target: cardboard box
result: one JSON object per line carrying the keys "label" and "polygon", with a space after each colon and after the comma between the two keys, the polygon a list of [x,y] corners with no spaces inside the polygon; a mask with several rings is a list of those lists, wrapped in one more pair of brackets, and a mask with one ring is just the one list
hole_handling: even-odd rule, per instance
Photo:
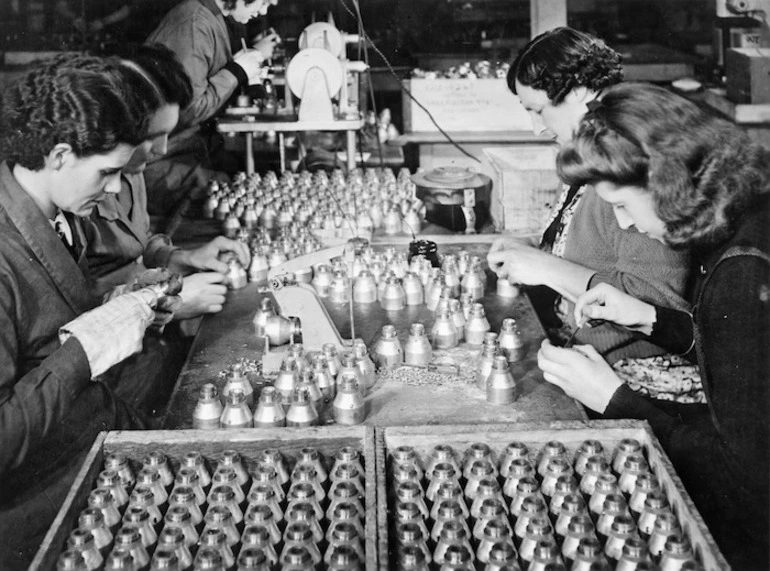
{"label": "cardboard box", "polygon": [[725,60],[727,97],[735,103],[748,104],[755,104],[770,103],[770,48],[732,48],[727,50]]}
{"label": "cardboard box", "polygon": [[556,157],[558,150],[557,145],[516,145],[507,147],[484,148],[484,157],[481,170],[493,179],[493,185],[490,211],[496,230],[525,234],[538,233],[542,231],[563,186],[556,173]]}

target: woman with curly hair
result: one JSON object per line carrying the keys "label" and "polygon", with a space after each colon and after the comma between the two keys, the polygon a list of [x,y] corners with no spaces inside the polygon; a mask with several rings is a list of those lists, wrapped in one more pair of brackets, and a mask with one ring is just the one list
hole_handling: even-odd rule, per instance
{"label": "woman with curly hair", "polygon": [[0,112],[0,246],[0,539],[0,567],[12,569],[26,568],[67,493],[88,450],[101,430],[148,428],[147,420],[109,388],[117,367],[142,349],[145,331],[154,320],[158,295],[147,288],[125,293],[100,306],[90,294],[81,217],[88,216],[105,197],[120,190],[120,174],[136,146],[143,140],[146,122],[140,101],[124,82],[114,62],[86,56],[62,56],[33,68],[4,92]]}
{"label": "woman with curly hair", "polygon": [[[565,340],[577,326],[571,319],[571,304],[579,295],[598,283],[608,283],[635,297],[660,305],[682,309],[687,307],[683,294],[688,272],[686,255],[659,243],[651,242],[637,232],[624,232],[617,225],[611,207],[602,201],[589,185],[571,185],[564,190],[552,212],[546,228],[538,243],[504,238],[493,244],[488,257],[489,264],[498,274],[498,278],[538,287],[529,291],[552,338]],[[520,52],[510,68],[507,79],[509,86],[530,114],[535,132],[550,134],[560,146],[567,144],[589,107],[602,97],[603,91],[622,80],[621,56],[599,39],[571,28],[557,28],[534,38]],[[637,389],[655,398],[691,403],[703,400],[695,368],[677,356],[608,322],[592,329],[582,328],[576,334],[576,341],[592,344]]]}
{"label": "woman with curly hair", "polygon": [[543,343],[537,359],[546,379],[606,418],[635,418],[648,420],[721,547],[735,569],[767,569],[770,498],[770,268],[770,151],[751,142],[746,134],[736,126],[657,86],[626,84],[609,89],[598,106],[586,116],[573,142],[559,152],[559,173],[569,185],[593,184],[599,197],[613,208],[620,227],[692,252],[696,274],[691,313],[677,311],[642,302],[606,284],[599,284],[578,298],[574,317],[580,321],[598,318],[614,322],[676,352],[691,354],[699,363],[708,409],[684,419],[667,413],[628,389],[592,346],[586,345],[570,350]]}

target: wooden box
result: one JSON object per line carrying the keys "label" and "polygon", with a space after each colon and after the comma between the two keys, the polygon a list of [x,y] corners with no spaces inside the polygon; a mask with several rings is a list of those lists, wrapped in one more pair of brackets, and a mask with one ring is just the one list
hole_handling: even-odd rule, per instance
{"label": "wooden box", "polygon": [[672,465],[645,421],[622,420],[618,421],[599,421],[501,424],[493,425],[456,425],[377,428],[376,435],[378,526],[379,565],[381,570],[393,569],[396,556],[394,541],[390,538],[393,499],[390,493],[391,455],[394,449],[400,446],[411,446],[423,463],[434,446],[445,443],[453,447],[458,458],[471,444],[480,442],[489,445],[498,458],[508,443],[518,441],[527,444],[531,452],[540,451],[547,442],[556,440],[564,444],[572,456],[584,440],[593,439],[601,442],[607,455],[623,439],[630,438],[638,440],[652,471],[657,477],[673,511],[690,541],[697,558],[707,571],[722,571],[729,567],[675,472]]}
{"label": "wooden box", "polygon": [[403,105],[404,129],[405,133],[422,132],[435,132],[439,130],[425,111],[426,108],[441,128],[447,132],[490,131],[532,131],[531,120],[516,96],[509,90],[505,79],[414,79],[404,82],[412,97],[404,91],[402,99]]}
{"label": "wooden box", "polygon": [[365,570],[370,571],[377,569],[376,528],[376,498],[374,440],[373,428],[356,427],[253,429],[208,431],[192,430],[142,431],[119,431],[102,433],[94,443],[73,485],[31,565],[32,569],[56,569],[57,558],[64,549],[68,536],[77,524],[78,515],[86,507],[88,495],[93,488],[98,474],[103,468],[105,455],[118,451],[128,457],[134,469],[141,468],[141,459],[151,451],[161,450],[168,456],[173,472],[178,469],[181,457],[187,452],[198,451],[212,468],[225,450],[236,450],[250,467],[257,453],[268,448],[278,448],[291,468],[302,448],[315,447],[330,465],[335,453],[342,447],[351,446],[361,454],[366,479],[364,505],[365,511]]}
{"label": "wooden box", "polygon": [[727,95],[731,101],[741,104],[757,104],[770,103],[770,48],[731,48],[726,51],[725,67],[727,79],[726,83]]}

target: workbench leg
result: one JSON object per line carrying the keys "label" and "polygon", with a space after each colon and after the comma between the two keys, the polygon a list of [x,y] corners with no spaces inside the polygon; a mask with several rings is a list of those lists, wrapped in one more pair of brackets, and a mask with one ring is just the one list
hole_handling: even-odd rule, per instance
{"label": "workbench leg", "polygon": [[284,173],[286,169],[285,165],[286,159],[285,146],[285,139],[284,135],[281,131],[278,135],[278,140],[280,163],[280,172]]}
{"label": "workbench leg", "polygon": [[247,175],[253,174],[255,170],[254,158],[253,149],[253,142],[254,134],[250,132],[245,133],[246,141],[246,169]]}
{"label": "workbench leg", "polygon": [[346,132],[347,140],[347,162],[348,172],[352,172],[356,167],[356,130],[349,130]]}

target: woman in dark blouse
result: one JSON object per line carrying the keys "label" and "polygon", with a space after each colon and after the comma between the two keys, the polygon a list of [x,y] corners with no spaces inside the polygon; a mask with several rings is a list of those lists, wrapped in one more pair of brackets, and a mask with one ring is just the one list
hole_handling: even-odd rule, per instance
{"label": "woman in dark blouse", "polygon": [[575,316],[580,324],[592,319],[610,320],[675,351],[692,355],[700,367],[708,406],[701,415],[671,415],[628,389],[590,345],[564,349],[543,343],[537,359],[546,379],[606,417],[648,419],[720,546],[735,569],[768,569],[768,517],[770,497],[770,390],[770,151],[752,143],[741,129],[706,112],[687,100],[655,86],[626,84],[609,89],[603,99],[586,116],[574,139],[559,155],[559,174],[570,184],[594,184],[599,196],[613,206],[620,227],[635,229],[675,247],[688,248],[693,256],[692,314],[655,307],[603,284],[584,293],[576,303]]}

